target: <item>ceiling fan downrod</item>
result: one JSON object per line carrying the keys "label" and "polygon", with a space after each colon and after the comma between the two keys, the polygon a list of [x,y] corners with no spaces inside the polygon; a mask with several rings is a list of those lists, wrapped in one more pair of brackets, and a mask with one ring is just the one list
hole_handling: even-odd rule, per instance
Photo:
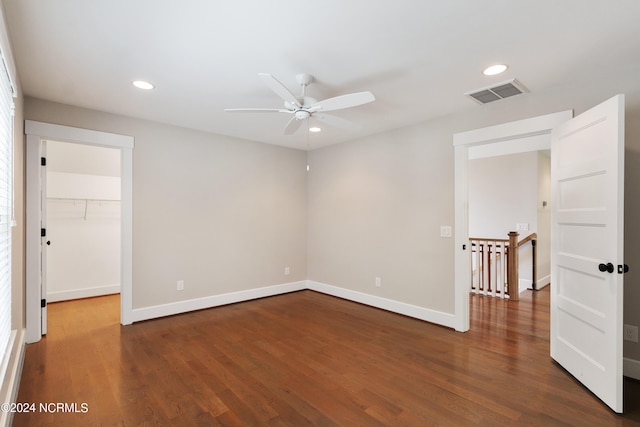
{"label": "ceiling fan downrod", "polygon": [[296,76],[296,80],[301,86],[301,99],[305,99],[304,98],[306,94],[306,87],[311,83],[314,81],[314,77],[312,75],[305,73],[301,73],[297,75]]}

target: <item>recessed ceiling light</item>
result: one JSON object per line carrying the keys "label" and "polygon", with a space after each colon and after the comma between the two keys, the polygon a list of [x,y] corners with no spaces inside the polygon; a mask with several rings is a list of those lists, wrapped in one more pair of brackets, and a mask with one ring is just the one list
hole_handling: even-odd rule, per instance
{"label": "recessed ceiling light", "polygon": [[501,64],[497,64],[489,67],[484,70],[483,73],[484,75],[491,76],[499,74],[505,71],[508,67],[507,65]]}
{"label": "recessed ceiling light", "polygon": [[137,81],[133,81],[132,84],[139,89],[148,90],[154,89],[154,85],[146,81],[140,80],[135,80]]}
{"label": "recessed ceiling light", "polygon": [[323,130],[319,127],[313,126],[315,127],[310,127],[309,130],[311,132],[318,133],[316,132],[320,132]]}

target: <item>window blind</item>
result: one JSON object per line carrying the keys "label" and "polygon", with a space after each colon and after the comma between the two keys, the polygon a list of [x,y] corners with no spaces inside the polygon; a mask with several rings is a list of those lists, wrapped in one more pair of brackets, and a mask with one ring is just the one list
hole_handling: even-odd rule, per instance
{"label": "window blind", "polygon": [[4,380],[8,352],[9,340],[11,333],[11,232],[13,194],[13,93],[12,86],[2,52],[0,52],[0,167],[0,380]]}

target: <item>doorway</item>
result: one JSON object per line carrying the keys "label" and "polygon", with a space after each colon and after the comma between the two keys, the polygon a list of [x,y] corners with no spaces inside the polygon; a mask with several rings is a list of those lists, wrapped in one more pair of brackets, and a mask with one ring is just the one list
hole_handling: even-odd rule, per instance
{"label": "doorway", "polygon": [[47,252],[46,275],[46,298],[48,303],[120,293],[120,282],[121,186],[120,149],[48,140],[43,142],[46,146],[46,228],[47,240],[44,248]]}
{"label": "doorway", "polygon": [[[508,240],[510,232],[515,231],[520,234],[516,239],[521,242],[533,239],[528,243],[524,244],[518,248],[519,269],[518,282],[513,288],[519,292],[529,289],[538,290],[550,283],[550,166],[550,150],[527,151],[505,154],[490,153],[490,155],[478,154],[470,148],[468,169],[469,177],[469,234],[477,246],[472,246],[473,283],[476,287],[481,278],[493,280],[489,288],[495,292],[496,284],[502,290],[506,281],[506,262],[500,255],[504,255],[504,243],[499,239]],[[489,261],[486,267],[501,273],[500,277],[482,275],[478,265],[483,261]],[[479,293],[494,293],[478,289]],[[550,138],[549,134],[540,138]],[[500,292],[497,297],[505,297]],[[523,143],[523,150],[528,149]]]}
{"label": "doorway", "polygon": [[[468,267],[461,253],[465,249],[468,232],[464,222],[468,212],[468,193],[460,178],[467,179],[467,164],[470,143],[478,145],[505,142],[505,132],[512,140],[514,136],[527,137],[533,131],[539,135],[550,131],[552,213],[551,278],[555,285],[551,288],[550,319],[550,354],[553,359],[617,413],[623,412],[623,394],[623,275],[628,269],[624,261],[624,130],[625,104],[624,95],[619,94],[593,107],[574,118],[570,117],[554,124],[553,115],[535,118],[454,136],[456,158],[456,236],[464,245],[456,250],[456,296],[461,311],[455,314],[462,328],[468,328],[468,313],[461,292],[468,281],[460,267]],[[541,128],[541,120],[548,129]]]}
{"label": "doorway", "polygon": [[469,219],[468,206],[469,202],[468,187],[468,166],[470,150],[489,156],[522,152],[524,147],[529,151],[546,150],[550,149],[550,141],[548,136],[554,127],[572,118],[574,113],[570,110],[475,130],[459,133],[453,135],[455,172],[455,301],[455,330],[462,332],[468,331],[470,327],[469,310],[469,299],[471,260],[469,253]]}
{"label": "doorway", "polygon": [[133,315],[132,298],[132,231],[133,159],[134,137],[128,136],[27,120],[25,124],[26,142],[26,253],[26,343],[38,342],[46,328],[46,276],[41,273],[46,270],[46,252],[43,248],[47,241],[46,232],[46,217],[43,213],[47,206],[42,200],[42,186],[47,184],[42,179],[42,166],[47,162],[42,160],[44,156],[44,141],[50,140],[118,149],[120,153],[121,176],[120,191],[121,200],[120,205],[121,227],[120,234],[120,290],[121,294],[120,315],[120,323],[124,325],[131,324]]}

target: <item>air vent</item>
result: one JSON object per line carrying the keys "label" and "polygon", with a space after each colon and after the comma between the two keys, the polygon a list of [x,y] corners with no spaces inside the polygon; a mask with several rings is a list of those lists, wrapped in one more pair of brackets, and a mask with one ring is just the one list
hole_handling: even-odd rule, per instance
{"label": "air vent", "polygon": [[484,104],[501,99],[524,93],[528,91],[522,84],[515,79],[489,87],[465,93],[465,95],[471,98],[480,104]]}

